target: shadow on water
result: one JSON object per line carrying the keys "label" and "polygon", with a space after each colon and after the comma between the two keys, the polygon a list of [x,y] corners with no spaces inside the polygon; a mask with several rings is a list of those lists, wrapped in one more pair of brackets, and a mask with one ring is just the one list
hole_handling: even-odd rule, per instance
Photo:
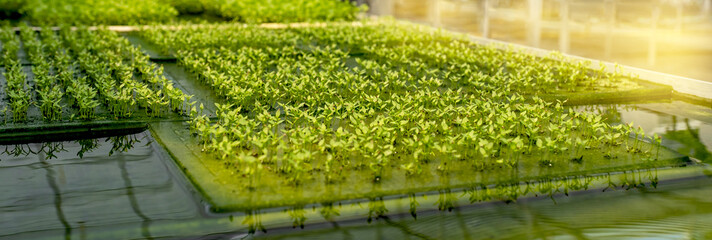
{"label": "shadow on water", "polygon": [[119,160],[119,167],[121,170],[121,174],[125,184],[126,188],[126,193],[131,205],[133,212],[142,219],[142,236],[148,239],[152,238],[150,234],[149,227],[151,219],[142,213],[138,202],[133,191],[133,187],[128,173],[126,169],[126,162],[123,160]]}
{"label": "shadow on water", "polygon": [[[142,236],[147,239],[152,239],[149,229],[151,219],[142,212],[138,201],[134,193],[134,188],[126,166],[126,159],[122,156],[118,156],[118,165],[121,172],[121,176],[126,187],[126,194],[130,202],[131,207],[134,213],[142,219],[142,226],[141,228]],[[126,152],[130,150],[135,146],[133,145],[142,142],[134,136],[117,136],[109,138],[112,143],[112,148],[109,153],[110,156],[118,152]],[[146,144],[150,144],[150,141]]]}
{"label": "shadow on water", "polygon": [[[46,171],[46,176],[49,187],[51,188],[54,194],[54,205],[58,219],[65,228],[65,239],[71,239],[72,228],[66,218],[62,208],[62,198],[60,190],[55,180],[55,173],[51,166],[47,161],[48,158],[53,155],[44,156],[43,151],[36,155],[39,157],[39,160]],[[50,152],[54,152],[55,149],[51,149]]]}

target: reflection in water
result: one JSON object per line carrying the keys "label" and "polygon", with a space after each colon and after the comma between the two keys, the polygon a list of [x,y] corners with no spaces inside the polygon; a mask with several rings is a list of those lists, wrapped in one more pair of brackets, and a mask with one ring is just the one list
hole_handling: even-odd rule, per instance
{"label": "reflection in water", "polygon": [[370,200],[368,204],[368,213],[367,222],[370,223],[373,219],[377,219],[386,216],[388,210],[385,206],[383,199],[383,197],[378,197],[380,198],[376,198],[370,199]]}
{"label": "reflection in water", "polygon": [[[320,214],[325,220],[333,223],[335,217],[340,216],[340,213],[339,209],[333,206],[334,202],[331,202],[327,203],[323,203],[321,206]],[[303,220],[300,226],[302,228],[304,227],[303,224]]]}
{"label": "reflection in water", "polygon": [[262,215],[260,211],[261,210],[251,210],[245,212],[246,216],[242,222],[243,225],[247,226],[248,232],[250,234],[255,234],[258,230],[264,232],[262,233],[267,233],[266,227],[263,225],[262,220]]}
{"label": "reflection in water", "polygon": [[[43,142],[38,144],[34,143],[30,143],[9,145],[5,145],[1,156],[17,157],[33,155],[42,156],[42,160],[46,160],[58,158],[57,154],[68,151],[64,146],[65,142]],[[108,151],[108,155],[111,156],[115,153],[124,153],[130,151],[137,144],[143,144],[148,147],[153,141],[146,135],[142,134],[141,136],[135,134],[133,135],[124,135],[108,137],[104,140],[104,143],[110,143],[112,148]],[[98,149],[101,145],[99,142],[100,139],[80,139],[82,140],[71,141],[72,144],[78,144],[80,148],[75,155],[82,159],[86,153],[90,153]],[[38,146],[37,150],[33,150],[31,146]]]}
{"label": "reflection in water", "polygon": [[646,131],[646,135],[650,136],[654,134],[657,134],[663,137],[662,145],[683,154],[708,163],[712,163],[712,122],[712,109],[693,107],[694,105],[687,104],[680,102],[673,102],[665,105],[658,103],[654,103],[631,105],[611,105],[583,106],[578,108],[578,110],[594,112],[602,115],[610,124],[629,123],[640,126]]}
{"label": "reflection in water", "polygon": [[[357,220],[342,221],[337,225],[312,224],[299,231],[277,228],[271,229],[265,234],[257,233],[253,237],[273,239],[353,239],[354,235],[361,239],[567,239],[616,238],[670,238],[707,239],[711,233],[712,199],[707,198],[712,192],[712,178],[696,178],[691,180],[666,182],[658,189],[658,170],[648,170],[596,176],[585,178],[535,183],[519,187],[510,185],[461,191],[441,191],[427,198],[415,193],[404,198],[402,202],[375,197],[369,201],[366,216]],[[402,214],[400,208],[420,205],[426,206],[418,214],[417,218],[407,213]],[[576,189],[592,189],[588,191],[580,191],[570,196],[565,196],[566,189],[574,190],[566,186],[572,186]],[[542,201],[532,197],[532,192],[537,195],[552,196],[552,201]],[[502,201],[477,204],[472,202],[486,199],[497,199]],[[508,204],[506,199],[518,196],[517,204]],[[530,191],[529,195],[520,195],[525,191]],[[314,223],[323,220],[305,220]],[[347,211],[348,207],[337,207]]]}
{"label": "reflection in water", "polygon": [[63,142],[47,142],[40,144],[38,150],[33,150],[31,146],[37,144],[26,144],[6,145],[2,154],[14,157],[33,155],[44,155],[43,160],[57,158],[56,154],[62,152],[66,152]]}
{"label": "reflection in water", "polygon": [[80,140],[77,140],[77,142],[81,147],[81,148],[76,155],[83,159],[84,153],[91,152],[95,150],[99,147],[99,140],[97,139],[84,139]]}
{"label": "reflection in water", "polygon": [[[289,210],[289,215],[293,222],[293,228],[299,227],[303,229],[306,219],[306,211],[303,206],[299,206],[301,207],[294,207]],[[326,218],[325,218],[325,219],[329,220]]]}
{"label": "reflection in water", "polygon": [[135,144],[145,141],[145,145],[147,146],[152,142],[146,139],[144,134],[144,138],[138,139],[136,135],[124,135],[122,136],[116,136],[107,138],[106,142],[111,142],[112,146],[111,150],[109,152],[109,156],[113,155],[116,152],[126,152],[132,149]]}
{"label": "reflection in water", "polygon": [[[304,228],[310,222],[332,223],[328,227],[335,229],[341,229],[341,222],[337,220],[343,211],[354,213],[367,224],[385,224],[398,229],[404,234],[413,237],[427,239],[431,237],[401,221],[394,221],[390,218],[397,216],[402,220],[404,215],[409,215],[412,221],[418,220],[420,214],[432,215],[433,212],[450,213],[452,219],[458,219],[463,208],[471,207],[481,203],[490,202],[500,202],[509,205],[522,199],[526,201],[540,197],[549,198],[554,205],[560,200],[565,200],[570,192],[592,189],[602,192],[616,192],[613,190],[636,190],[644,192],[656,190],[659,179],[657,169],[647,169],[603,174],[565,177],[561,178],[542,178],[538,180],[514,184],[509,183],[505,184],[485,185],[463,189],[445,189],[430,193],[413,193],[398,198],[374,197],[369,199],[365,208],[357,202],[342,206],[341,202],[337,203],[330,202],[321,204],[317,214],[309,214],[311,206],[295,206],[285,211],[284,216],[291,219],[291,228]],[[248,229],[248,233],[257,236],[270,232],[262,220],[266,213],[254,210],[245,212],[244,220],[240,223]],[[458,230],[467,231],[467,224],[463,222],[457,222],[462,228]],[[345,230],[341,238],[350,239],[352,234]],[[377,238],[388,238],[394,236],[386,234]],[[275,230],[278,234],[283,231],[278,226]],[[406,205],[407,213],[402,210]],[[402,203],[394,205],[394,201]],[[465,233],[459,237],[470,235]],[[372,230],[378,233],[378,228]],[[298,235],[300,232],[292,232]]]}
{"label": "reflection in water", "polygon": [[712,162],[712,155],[708,149],[712,147],[705,146],[700,135],[700,128],[704,126],[692,127],[689,119],[685,117],[683,121],[684,125],[684,129],[677,129],[678,124],[678,120],[676,116],[673,116],[672,129],[668,129],[663,136],[666,140],[673,141],[679,145],[674,149],[679,152],[688,155],[705,162]]}
{"label": "reflection in water", "polygon": [[[62,236],[66,239],[132,239],[136,238],[149,239],[154,237],[150,228],[157,218],[170,221],[195,218],[199,210],[192,197],[174,177],[165,164],[171,160],[155,151],[158,147],[149,134],[145,132],[137,134],[71,141],[22,144],[0,146],[0,178],[0,221],[0,239],[7,237],[25,239]],[[106,229],[124,225],[124,230],[107,234]]]}
{"label": "reflection in water", "polygon": [[[680,153],[712,164],[712,159],[710,159],[710,151],[712,151],[712,109],[694,109],[694,111],[681,109],[676,113],[663,114],[654,110],[656,106],[651,103],[646,105],[642,105],[640,109],[628,110],[621,110],[623,121],[633,121],[642,125],[651,134],[656,133],[663,136],[663,145]],[[693,119],[693,117],[697,118],[702,120]]]}
{"label": "reflection in water", "polygon": [[413,219],[417,219],[417,209],[419,205],[419,204],[414,193],[410,193],[412,194],[409,194],[409,212],[413,218]]}

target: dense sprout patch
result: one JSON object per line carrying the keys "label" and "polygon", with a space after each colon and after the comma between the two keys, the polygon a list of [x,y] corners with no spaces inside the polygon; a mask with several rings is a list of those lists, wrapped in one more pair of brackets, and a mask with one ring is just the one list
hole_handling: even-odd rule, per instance
{"label": "dense sprout patch", "polygon": [[[202,150],[210,153],[230,174],[219,182],[236,183],[248,189],[264,187],[273,191],[284,186],[311,186],[315,182],[340,185],[388,182],[403,176],[417,178],[434,174],[458,176],[461,182],[479,181],[489,177],[465,177],[485,173],[504,176],[512,174],[501,169],[514,169],[519,177],[533,177],[539,174],[562,173],[653,161],[660,157],[659,137],[652,137],[652,144],[643,141],[643,132],[632,125],[608,125],[600,115],[574,111],[557,102],[548,102],[537,98],[537,94],[561,91],[574,92],[605,87],[617,88],[622,76],[609,73],[604,69],[590,70],[584,64],[567,61],[559,56],[543,59],[520,53],[472,44],[451,34],[405,25],[378,22],[357,26],[331,26],[316,28],[271,29],[218,25],[210,27],[167,30],[159,27],[146,29],[143,36],[176,55],[182,65],[223,99],[226,104],[217,104],[216,121],[210,121],[202,107],[191,110],[190,131],[201,140]],[[345,191],[364,192],[364,188]]]}
{"label": "dense sprout patch", "polygon": [[26,15],[33,24],[40,25],[58,25],[62,24],[81,25],[89,24],[92,25],[112,25],[145,24],[155,22],[167,22],[175,18],[178,14],[177,10],[170,5],[154,0],[27,0],[20,12]]}
{"label": "dense sprout patch", "polygon": [[[162,69],[149,61],[148,57],[122,37],[113,32],[104,30],[90,31],[83,29],[73,31],[68,28],[64,28],[58,32],[45,28],[38,33],[24,25],[20,28],[19,37],[9,28],[4,28],[0,34],[0,40],[3,44],[2,56],[3,75],[7,83],[5,90],[9,104],[2,110],[6,123],[11,115],[11,121],[18,123],[47,122],[104,119],[125,119],[133,117],[162,117],[172,111],[180,113],[187,107],[189,97],[175,87],[163,76]],[[25,58],[19,59],[20,39]],[[35,106],[40,112],[32,119],[32,110]],[[30,66],[23,66],[25,62]]]}
{"label": "dense sprout patch", "polygon": [[[272,0],[268,1],[260,0],[205,0],[200,2],[206,13],[237,21],[252,23],[281,22],[334,21],[344,21],[355,20],[357,16],[363,9],[355,6],[348,1],[338,0]],[[177,9],[186,8],[179,4],[174,4]]]}

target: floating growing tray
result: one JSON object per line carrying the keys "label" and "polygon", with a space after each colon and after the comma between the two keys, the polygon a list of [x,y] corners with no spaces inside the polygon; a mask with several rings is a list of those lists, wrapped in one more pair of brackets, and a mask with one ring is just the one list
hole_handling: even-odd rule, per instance
{"label": "floating growing tray", "polygon": [[[570,160],[555,166],[539,165],[538,156],[522,156],[522,161],[514,168],[491,169],[481,172],[471,170],[465,162],[453,162],[449,174],[438,174],[437,167],[439,163],[435,161],[425,164],[422,175],[407,177],[405,171],[397,166],[389,166],[381,182],[374,182],[372,173],[367,169],[348,171],[344,172],[345,180],[334,183],[325,183],[323,174],[319,171],[310,172],[311,178],[302,184],[296,185],[285,181],[283,177],[276,174],[265,172],[258,176],[246,177],[235,173],[234,169],[224,167],[226,162],[219,160],[216,156],[203,152],[201,145],[195,138],[191,137],[186,124],[175,122],[157,122],[149,124],[154,136],[170,153],[183,171],[209,202],[213,211],[220,212],[287,206],[296,206],[316,203],[333,202],[351,199],[365,199],[393,195],[399,195],[455,188],[466,188],[499,184],[516,184],[544,179],[561,178],[640,169],[683,166],[691,162],[689,158],[661,147],[658,160],[644,160],[641,156],[630,157],[623,146],[592,150],[584,154],[580,164]],[[643,148],[651,148],[650,143],[644,143]],[[610,153],[610,157],[604,157],[605,153]]]}
{"label": "floating growing tray", "polygon": [[[187,124],[176,122],[155,122],[150,124],[153,134],[167,149],[184,172],[209,202],[213,211],[220,212],[324,203],[353,199],[363,199],[457,188],[467,188],[497,184],[513,184],[555,178],[563,178],[639,169],[682,166],[690,162],[688,158],[663,148],[655,160],[626,152],[625,146],[610,147],[588,150],[579,161],[564,160],[550,166],[538,155],[524,155],[515,167],[494,166],[484,171],[474,171],[469,160],[448,162],[449,172],[443,173],[437,169],[441,162],[434,160],[423,165],[423,173],[407,177],[406,170],[396,164],[385,167],[385,172],[375,179],[372,171],[362,166],[342,172],[343,180],[327,182],[325,174],[319,170],[310,170],[308,179],[297,184],[288,181],[279,173],[267,171],[251,176],[245,176],[237,172],[228,161],[219,160],[219,157],[203,151],[201,143],[189,132]],[[547,100],[568,100],[566,104],[583,104],[597,102],[615,102],[631,100],[635,98],[670,96],[672,91],[669,87],[626,78],[619,81],[624,87],[616,85],[607,89],[600,87],[588,90],[577,89],[573,92],[554,91],[555,94],[541,97]],[[166,73],[181,85],[203,85],[172,62],[167,63]],[[167,57],[162,51],[134,36],[128,36],[136,44],[141,44],[143,49],[157,61]],[[188,94],[201,95],[209,102],[220,102],[218,98],[210,94],[200,94],[207,89],[204,85],[198,88],[185,88]],[[265,168],[277,168],[280,163],[268,163]],[[642,143],[644,149],[654,149],[651,143]]]}
{"label": "floating growing tray", "polygon": [[[22,85],[31,103],[27,103],[26,116],[21,119],[13,119],[13,108],[9,105],[10,99],[6,91],[0,91],[0,143],[11,143],[35,142],[70,139],[76,137],[91,137],[116,134],[117,133],[132,133],[147,129],[147,122],[154,121],[184,121],[188,119],[183,115],[175,112],[167,111],[159,117],[151,114],[146,106],[139,107],[133,106],[131,115],[119,117],[111,112],[98,96],[93,98],[99,99],[100,104],[92,109],[92,115],[82,118],[78,108],[71,105],[76,105],[76,100],[70,98],[66,92],[58,100],[62,110],[50,119],[44,118],[41,110],[35,102],[40,98],[36,92],[37,82],[33,70],[36,66],[28,59],[29,57],[24,48],[20,48],[17,53],[17,57],[21,66],[21,70],[26,77]],[[0,68],[0,88],[4,89],[8,88],[6,76],[7,71],[3,64]],[[76,71],[80,68],[75,60],[71,60],[73,65],[74,74],[73,78],[87,77],[85,70]],[[47,73],[56,77],[59,71],[53,65]],[[53,54],[42,52],[42,56],[50,56]],[[67,88],[65,86],[57,85],[53,87]],[[54,79],[54,84],[58,84],[59,79]],[[95,86],[91,86],[95,94],[96,92]],[[26,44],[24,39],[18,43]]]}
{"label": "floating growing tray", "polygon": [[119,134],[131,134],[140,132],[146,130],[148,126],[147,122],[137,121],[94,121],[85,123],[78,122],[70,123],[60,123],[36,125],[30,125],[5,128],[0,128],[0,144],[37,142],[56,141],[68,139],[83,138],[93,138]]}

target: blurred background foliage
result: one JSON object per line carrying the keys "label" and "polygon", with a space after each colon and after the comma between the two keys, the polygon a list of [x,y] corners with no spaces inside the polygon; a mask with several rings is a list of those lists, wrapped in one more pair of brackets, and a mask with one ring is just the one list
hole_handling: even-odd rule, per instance
{"label": "blurred background foliage", "polygon": [[224,21],[233,21],[251,23],[329,21],[354,20],[360,12],[366,11],[364,7],[358,7],[349,1],[339,0],[0,0],[0,18],[12,20],[26,20],[35,25],[57,25],[61,24],[84,25],[97,25],[101,24],[114,25],[164,23],[189,19]]}

